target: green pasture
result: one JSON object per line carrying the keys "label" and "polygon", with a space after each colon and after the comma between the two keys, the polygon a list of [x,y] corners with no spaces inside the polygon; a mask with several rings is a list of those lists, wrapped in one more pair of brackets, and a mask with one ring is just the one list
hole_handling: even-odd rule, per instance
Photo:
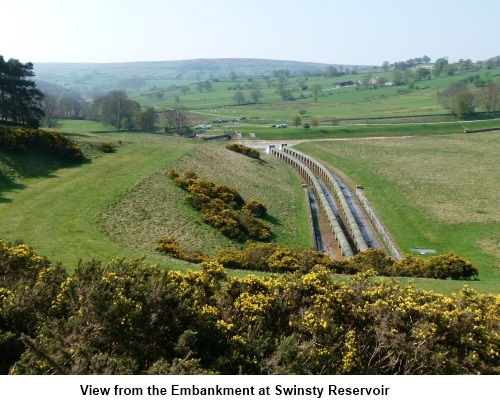
{"label": "green pasture", "polygon": [[[500,218],[498,208],[500,197],[498,183],[500,176],[500,132],[451,135],[347,140],[307,142],[296,145],[297,149],[309,154],[340,170],[356,183],[362,185],[365,193],[400,248],[405,253],[410,253],[411,249],[417,247],[435,249],[438,254],[454,252],[472,261],[480,270],[480,281],[470,282],[470,286],[480,291],[495,293],[500,293]],[[452,291],[464,283],[417,280],[416,284],[442,291]]]}
{"label": "green pasture", "polygon": [[[412,122],[412,117],[449,113],[439,105],[438,93],[450,84],[477,74],[483,79],[491,78],[497,81],[500,69],[493,69],[488,71],[466,72],[452,76],[446,76],[415,82],[412,89],[405,85],[363,89],[362,87],[334,88],[334,83],[347,80],[357,81],[362,79],[368,72],[363,72],[332,78],[326,78],[322,76],[300,77],[291,77],[287,82],[285,87],[291,90],[294,100],[283,101],[276,89],[276,81],[272,82],[272,87],[268,87],[266,82],[260,77],[239,78],[235,83],[226,79],[218,82],[212,82],[212,91],[198,91],[195,84],[189,86],[190,90],[186,95],[177,90],[162,91],[162,99],[155,99],[155,92],[134,92],[131,96],[144,105],[151,105],[159,109],[169,106],[181,105],[205,121],[220,119],[232,119],[257,117],[265,123],[283,120],[289,120],[301,110],[305,110],[304,121],[310,120],[313,116],[321,121],[330,121],[334,116],[340,119],[394,117],[407,117],[407,122]],[[244,87],[257,83],[263,96],[256,105],[249,101],[251,90]],[[232,89],[236,84],[243,87],[242,91],[249,102],[237,105],[233,98],[237,90]],[[392,72],[374,71],[370,73],[372,77],[384,76],[390,81]],[[314,84],[319,84],[323,89],[316,97],[310,90]],[[305,79],[309,89],[301,90],[297,83]],[[471,83],[470,90],[478,91]],[[476,111],[481,111],[481,106],[477,106]],[[180,97],[179,104],[175,98]]]}

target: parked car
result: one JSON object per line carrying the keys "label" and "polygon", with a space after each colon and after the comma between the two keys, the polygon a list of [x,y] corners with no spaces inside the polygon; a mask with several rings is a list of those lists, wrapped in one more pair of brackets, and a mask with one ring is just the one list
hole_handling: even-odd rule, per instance
{"label": "parked car", "polygon": [[278,128],[286,128],[289,126],[287,124],[283,123],[281,124],[280,125],[279,123]]}

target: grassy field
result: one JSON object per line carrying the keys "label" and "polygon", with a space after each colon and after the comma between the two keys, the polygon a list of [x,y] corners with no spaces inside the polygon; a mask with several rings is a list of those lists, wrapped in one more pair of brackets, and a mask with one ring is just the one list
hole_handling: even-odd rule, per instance
{"label": "grassy field", "polygon": [[[363,185],[365,194],[372,203],[403,252],[409,253],[415,247],[435,249],[439,255],[452,251],[470,260],[480,268],[480,281],[471,283],[473,287],[481,291],[500,293],[500,218],[498,208],[500,193],[498,182],[500,175],[500,132],[457,135],[346,140],[309,142],[296,145],[297,149],[316,157],[346,173],[355,183]],[[418,281],[419,285],[440,290],[455,289],[464,283],[425,281]]]}
{"label": "grassy field", "polygon": [[[231,185],[238,189],[245,198],[261,198],[268,206],[270,224],[278,242],[298,247],[310,246],[310,241],[304,195],[298,177],[287,169],[286,164],[265,158],[259,162],[226,150],[223,143],[212,143],[158,135],[117,133],[93,134],[82,131],[81,122],[64,122],[61,132],[79,131],[73,138],[83,144],[91,160],[87,163],[75,166],[61,166],[44,157],[32,155],[14,158],[4,154],[0,155],[0,166],[3,174],[0,195],[0,237],[8,241],[21,239],[52,260],[60,260],[71,270],[81,260],[96,258],[107,261],[117,257],[148,256],[147,260],[161,264],[166,268],[184,269],[193,266],[179,261],[168,259],[154,252],[154,247],[159,236],[173,235],[179,238],[185,247],[205,249],[212,254],[215,248],[232,244],[199,219],[198,214],[184,202],[183,191],[175,187],[166,175],[168,168],[175,167],[181,170],[190,168],[197,171],[201,177]],[[117,152],[110,154],[101,153],[91,146],[106,140],[117,145]],[[93,123],[92,130],[100,130],[99,126]]]}

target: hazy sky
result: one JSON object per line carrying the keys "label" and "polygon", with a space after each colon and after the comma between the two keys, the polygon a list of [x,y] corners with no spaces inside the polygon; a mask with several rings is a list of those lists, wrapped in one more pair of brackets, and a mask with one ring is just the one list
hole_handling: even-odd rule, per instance
{"label": "hazy sky", "polygon": [[383,61],[394,62],[427,55],[433,60],[447,56],[451,62],[460,59],[483,60],[500,54],[500,0],[381,0],[303,0],[81,0],[4,0],[0,6],[0,55],[26,62],[120,62],[177,60],[203,58],[251,58],[362,65],[381,65]]}

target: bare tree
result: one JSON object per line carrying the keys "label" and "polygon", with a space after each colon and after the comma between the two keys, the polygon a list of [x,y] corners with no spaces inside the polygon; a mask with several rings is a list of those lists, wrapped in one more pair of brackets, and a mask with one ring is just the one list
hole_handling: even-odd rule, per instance
{"label": "bare tree", "polygon": [[182,135],[184,135],[190,132],[188,125],[188,118],[182,106],[177,108],[169,108],[164,112],[165,122],[165,131],[168,133],[176,133]]}
{"label": "bare tree", "polygon": [[57,114],[58,108],[57,98],[53,95],[49,93],[45,93],[44,98],[42,104],[42,108],[45,114],[44,120],[45,124],[48,128],[58,128]]}

